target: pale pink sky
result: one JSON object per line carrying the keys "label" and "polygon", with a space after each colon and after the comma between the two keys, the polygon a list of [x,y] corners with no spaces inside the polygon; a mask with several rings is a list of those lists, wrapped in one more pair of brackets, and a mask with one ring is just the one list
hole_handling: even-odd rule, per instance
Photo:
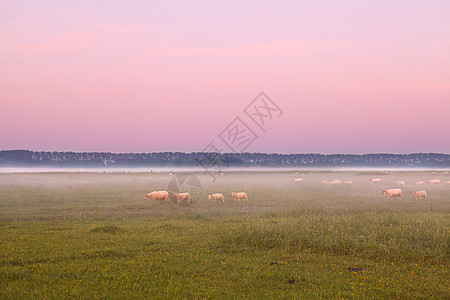
{"label": "pale pink sky", "polygon": [[[260,137],[246,150],[250,152],[309,153],[450,152],[450,1],[162,1],[123,1],[119,4],[111,1],[40,1],[0,0],[0,150],[23,149],[46,151],[102,151],[115,152],[200,151],[236,117],[241,117]],[[265,133],[246,118],[243,110],[263,90],[283,110],[283,114],[268,124]]]}

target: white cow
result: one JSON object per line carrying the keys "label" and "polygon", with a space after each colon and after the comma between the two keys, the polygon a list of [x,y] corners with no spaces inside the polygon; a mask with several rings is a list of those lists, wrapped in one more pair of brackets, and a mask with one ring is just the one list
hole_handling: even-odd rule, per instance
{"label": "white cow", "polygon": [[406,185],[405,181],[397,181],[396,183],[400,186],[406,186]]}
{"label": "white cow", "polygon": [[414,184],[418,185],[424,185],[424,181],[419,181]]}
{"label": "white cow", "polygon": [[375,183],[381,183],[381,178],[372,178],[368,180],[370,181],[368,182]]}
{"label": "white cow", "polygon": [[296,178],[292,180],[295,182],[301,182],[304,180],[301,178]]}
{"label": "white cow", "polygon": [[439,179],[435,179],[434,180],[430,180],[428,181],[432,184],[440,184],[440,180]]}

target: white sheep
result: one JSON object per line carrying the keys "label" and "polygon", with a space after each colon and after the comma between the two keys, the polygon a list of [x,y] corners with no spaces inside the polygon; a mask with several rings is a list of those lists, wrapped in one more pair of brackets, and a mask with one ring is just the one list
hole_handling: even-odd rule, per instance
{"label": "white sheep", "polygon": [[208,195],[208,199],[210,200],[214,200],[214,202],[219,201],[220,201],[224,202],[224,198],[223,194],[219,193],[215,193],[217,194]]}
{"label": "white sheep", "polygon": [[427,197],[427,192],[425,191],[416,191],[412,193],[414,194],[412,195],[414,195],[417,201],[418,198],[422,198],[426,199]]}
{"label": "white sheep", "polygon": [[238,201],[242,199],[248,201],[249,201],[247,194],[248,193],[242,192],[232,192],[231,194],[235,199],[236,200]]}
{"label": "white sheep", "polygon": [[167,191],[153,191],[153,192],[145,194],[144,199],[145,201],[147,198],[151,198],[154,201],[158,200],[162,200],[166,202],[168,202],[168,195],[169,195]]}
{"label": "white sheep", "polygon": [[342,185],[342,182],[339,180],[335,180],[328,183],[331,185]]}
{"label": "white sheep", "polygon": [[396,197],[402,197],[402,190],[400,189],[389,189],[387,190],[383,190],[382,195],[388,194],[389,198]]}
{"label": "white sheep", "polygon": [[190,204],[191,202],[191,197],[189,193],[179,193],[175,194],[175,193],[170,197],[178,199],[177,200],[177,204],[182,203],[180,202],[185,201]]}

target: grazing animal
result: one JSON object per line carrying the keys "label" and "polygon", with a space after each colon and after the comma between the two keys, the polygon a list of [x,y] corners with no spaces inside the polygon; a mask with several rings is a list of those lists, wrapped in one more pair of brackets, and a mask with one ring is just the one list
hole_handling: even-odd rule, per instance
{"label": "grazing animal", "polygon": [[342,182],[339,180],[335,180],[328,183],[331,185],[342,185]]}
{"label": "grazing animal", "polygon": [[401,186],[406,186],[406,185],[405,181],[397,181],[396,183]]}
{"label": "grazing animal", "polygon": [[440,180],[438,179],[434,179],[436,180],[430,180],[428,181],[432,184],[440,184]]}
{"label": "grazing animal", "polygon": [[446,184],[449,185],[450,185],[450,181],[447,181]]}
{"label": "grazing animal", "polygon": [[415,195],[416,200],[420,198],[422,198],[426,199],[427,197],[427,192],[425,191],[416,191],[414,192],[413,193],[414,197]]}
{"label": "grazing animal", "polygon": [[389,189],[387,190],[383,190],[382,195],[388,194],[389,198],[396,197],[402,197],[402,190],[400,189]]}
{"label": "grazing animal", "polygon": [[169,195],[167,191],[153,191],[153,192],[145,194],[144,199],[145,201],[147,198],[151,198],[153,201],[162,200],[166,202],[168,202],[168,197]]}
{"label": "grazing animal", "polygon": [[235,200],[239,201],[241,199],[248,201],[249,201],[247,194],[248,193],[242,192],[232,192],[231,194],[235,199]]}
{"label": "grazing animal", "polygon": [[354,182],[350,181],[344,181],[344,184],[352,184]]}
{"label": "grazing animal", "polygon": [[292,180],[295,182],[301,182],[304,180],[301,178],[296,178]]}
{"label": "grazing animal", "polygon": [[327,184],[329,182],[326,180],[321,181],[322,184]]}
{"label": "grazing animal", "polygon": [[191,197],[189,193],[175,193],[170,197],[178,199],[177,200],[177,204],[178,204],[185,200],[186,201],[190,204],[191,202]]}
{"label": "grazing animal", "polygon": [[381,183],[381,178],[372,178],[368,180],[370,181],[368,182],[375,183]]}
{"label": "grazing animal", "polygon": [[424,181],[419,181],[414,184],[418,185],[424,185]]}
{"label": "grazing animal", "polygon": [[217,194],[208,195],[208,199],[210,200],[214,200],[214,202],[219,201],[220,201],[224,202],[224,198],[223,194],[219,193],[215,193]]}

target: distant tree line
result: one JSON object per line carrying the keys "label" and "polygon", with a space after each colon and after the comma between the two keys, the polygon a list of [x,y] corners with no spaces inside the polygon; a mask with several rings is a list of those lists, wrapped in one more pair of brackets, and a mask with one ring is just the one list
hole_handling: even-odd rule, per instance
{"label": "distant tree line", "polygon": [[356,155],[352,154],[304,154],[250,153],[214,153],[194,152],[190,153],[178,152],[132,153],[86,152],[39,152],[24,150],[5,150],[0,152],[0,166],[52,166],[67,167],[71,166],[82,167],[120,167],[159,166],[163,167],[178,166],[200,166],[207,168],[224,169],[228,167],[249,167],[253,166],[268,167],[387,167],[407,167],[450,168],[450,155],[437,153],[389,154],[385,153]]}

